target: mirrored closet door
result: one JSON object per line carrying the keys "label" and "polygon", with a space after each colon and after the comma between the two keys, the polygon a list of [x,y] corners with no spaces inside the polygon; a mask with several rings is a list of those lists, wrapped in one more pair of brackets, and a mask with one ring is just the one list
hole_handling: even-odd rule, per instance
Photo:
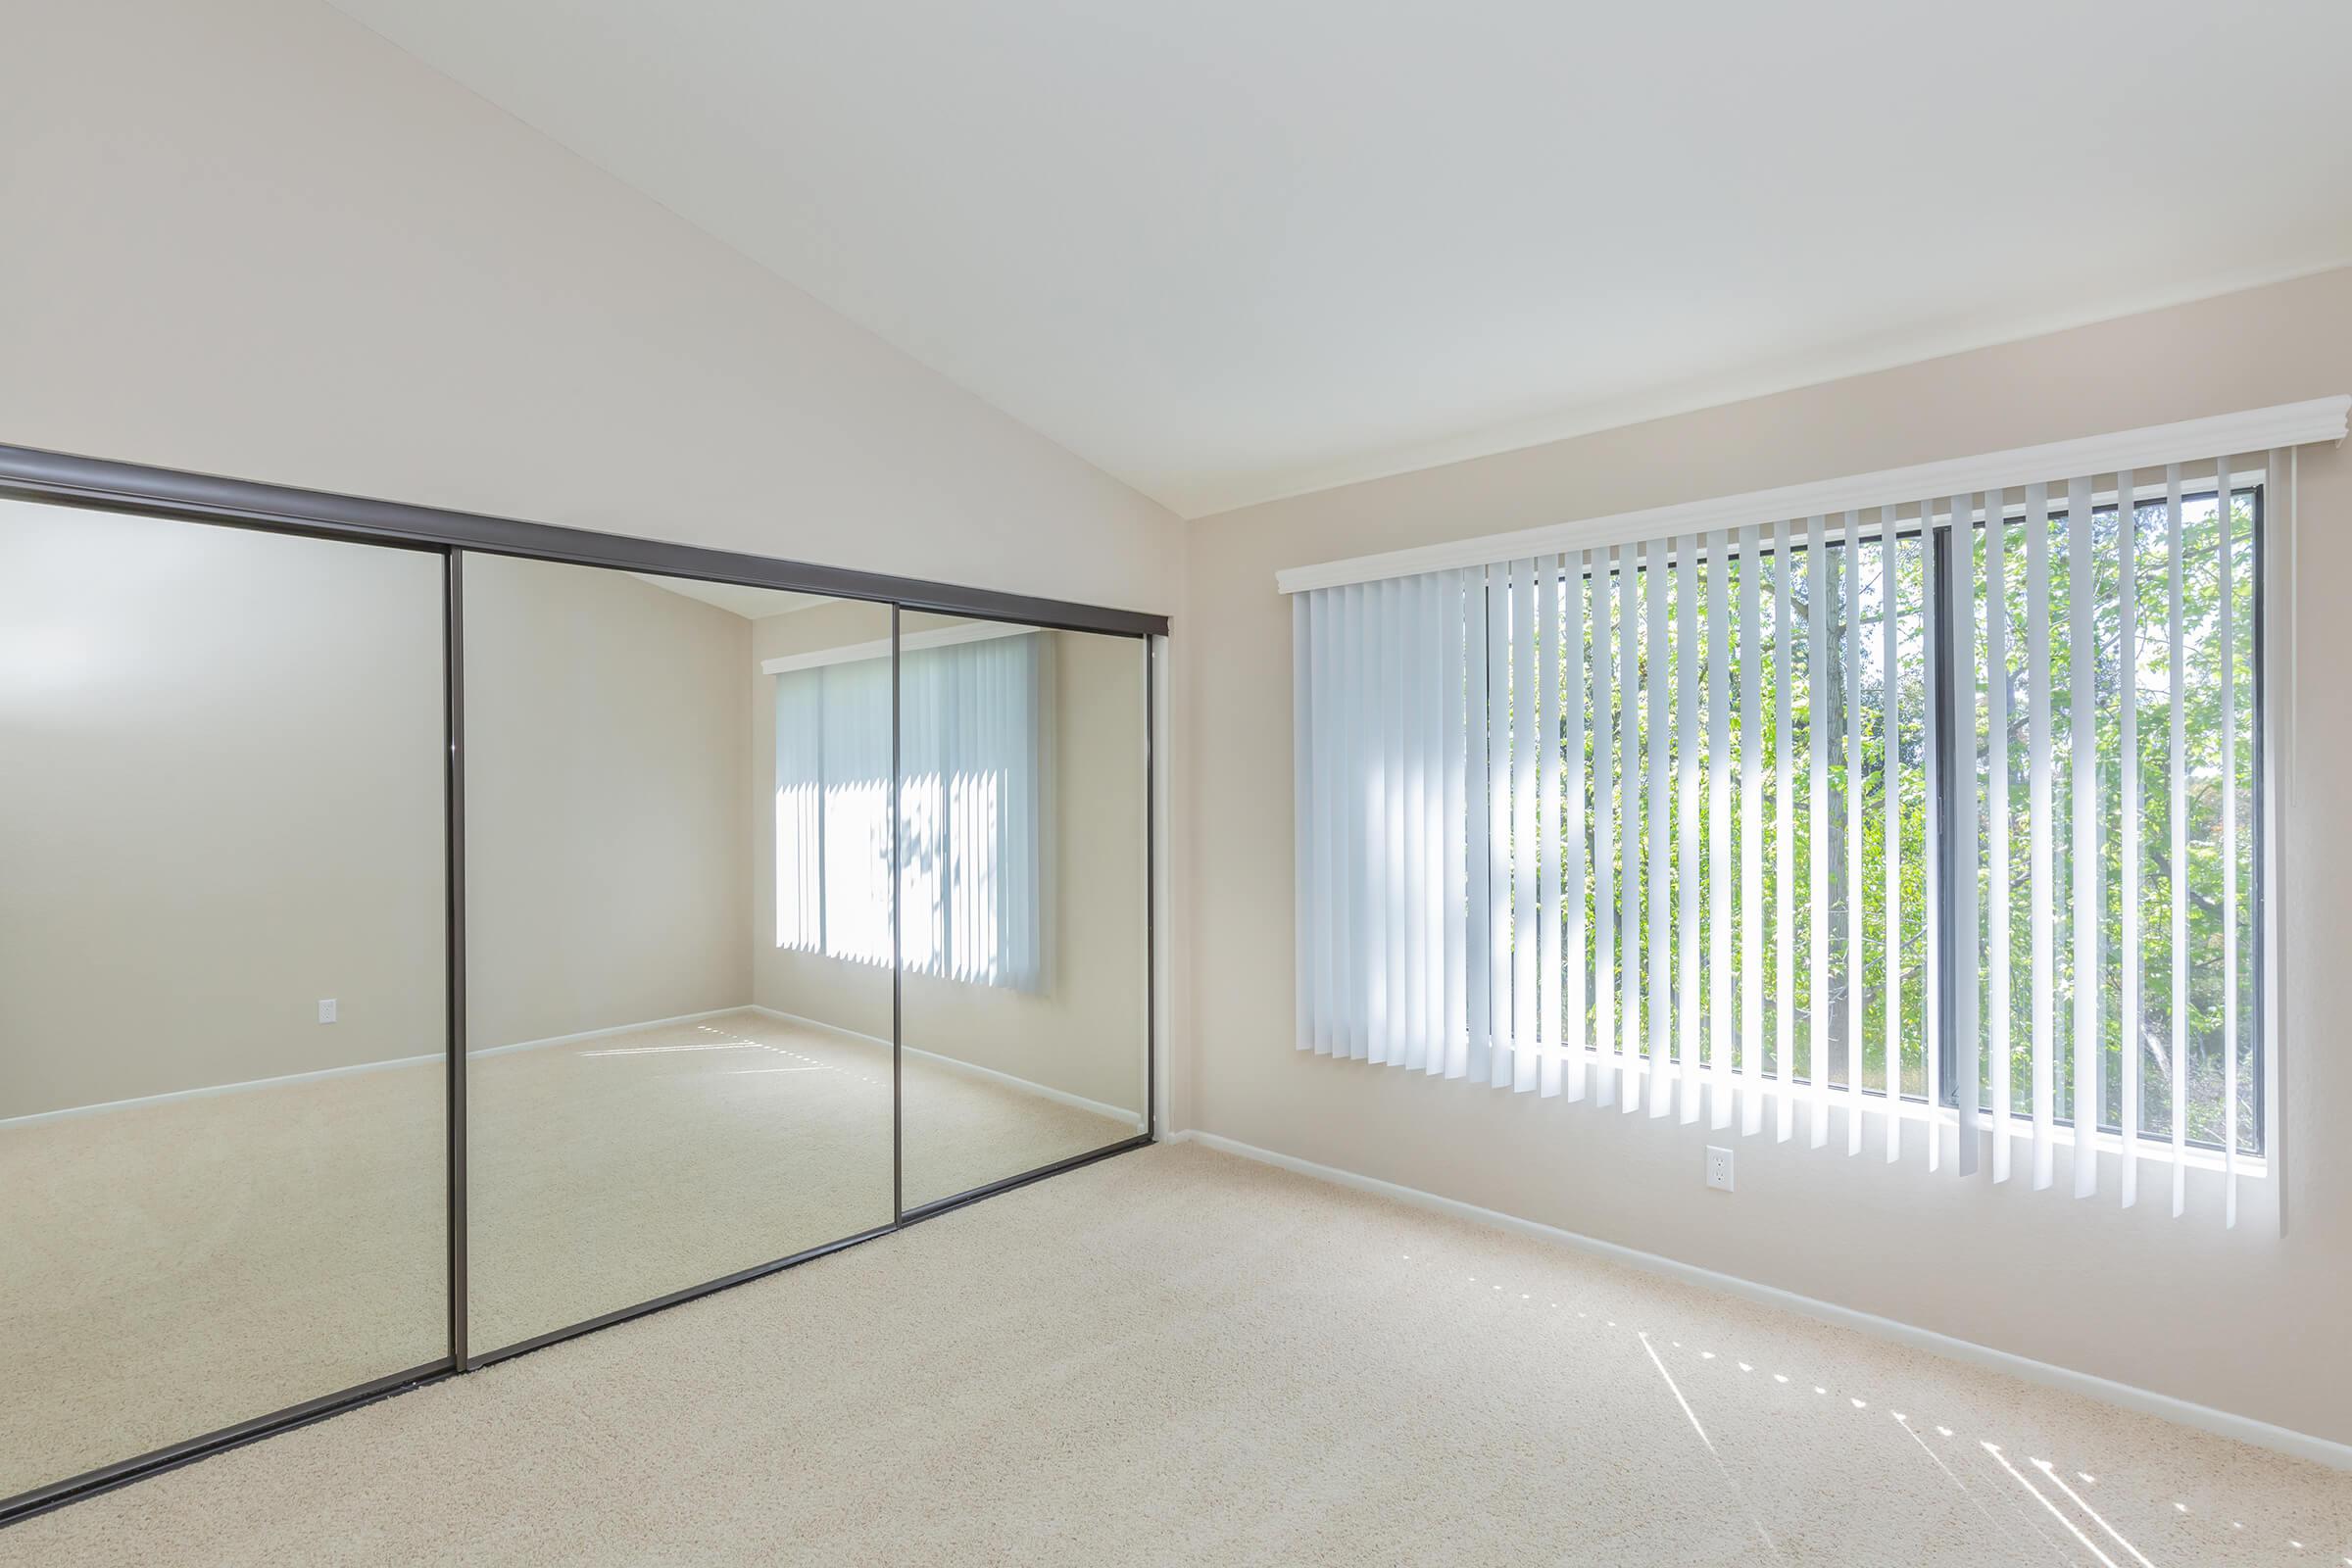
{"label": "mirrored closet door", "polygon": [[1147,642],[1142,639],[911,612],[900,617],[902,1205],[911,1211],[1135,1139],[1146,1129],[1149,1018]]}
{"label": "mirrored closet door", "polygon": [[448,1349],[443,555],[0,498],[0,1498],[24,1494],[440,1360]]}
{"label": "mirrored closet door", "polygon": [[[467,1343],[475,1358],[894,1223],[888,890],[859,880],[858,868],[888,863],[891,614],[888,606],[464,552],[468,1273]],[[809,697],[835,788],[819,793],[805,767],[775,771],[775,698],[755,663],[757,648],[810,624],[870,651],[867,660],[835,667]],[[831,903],[776,894],[789,869],[831,854],[836,885]]]}

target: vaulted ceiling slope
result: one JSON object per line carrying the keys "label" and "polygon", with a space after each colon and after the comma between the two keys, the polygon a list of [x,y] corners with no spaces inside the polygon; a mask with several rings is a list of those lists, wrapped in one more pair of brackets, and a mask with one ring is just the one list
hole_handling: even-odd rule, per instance
{"label": "vaulted ceiling slope", "polygon": [[341,9],[1040,431],[1188,516],[1905,362],[2352,262],[2352,4],[2308,0],[2233,8],[2200,0],[1986,0],[1949,7],[1837,0],[1688,7],[1522,0],[1195,0],[1080,6],[1061,0],[835,5],[807,0],[333,0]]}

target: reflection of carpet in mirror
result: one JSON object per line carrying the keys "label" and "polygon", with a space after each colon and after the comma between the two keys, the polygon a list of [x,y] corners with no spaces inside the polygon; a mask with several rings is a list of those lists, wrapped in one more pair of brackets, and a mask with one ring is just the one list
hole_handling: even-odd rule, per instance
{"label": "reflection of carpet in mirror", "polygon": [[[8,1396],[0,1401],[0,1494],[7,1494],[436,1358],[446,1348],[442,1067],[431,1061],[0,1128],[0,1343],[8,1346]],[[473,1058],[470,1077],[471,1344],[492,1348],[890,1222],[890,1057],[885,1046],[747,1011]],[[906,1195],[909,1205],[1115,1142],[1136,1128],[909,1054],[905,1062]]]}

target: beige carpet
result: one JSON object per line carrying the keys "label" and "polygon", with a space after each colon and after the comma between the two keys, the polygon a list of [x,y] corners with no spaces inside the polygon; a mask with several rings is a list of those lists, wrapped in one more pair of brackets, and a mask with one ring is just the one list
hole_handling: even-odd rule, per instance
{"label": "beige carpet", "polygon": [[[0,1496],[437,1358],[446,1348],[442,1074],[430,1063],[0,1129]],[[892,1216],[890,1059],[886,1047],[749,1012],[474,1059],[470,1080],[471,1339],[477,1349],[505,1345],[884,1224]],[[909,1054],[903,1087],[907,1201],[951,1194],[1117,1141],[1135,1128]]]}
{"label": "beige carpet", "polygon": [[741,1289],[306,1428],[0,1532],[0,1564],[199,1563],[728,1563],[896,1564],[1428,1563],[2087,1565],[2339,1564],[2352,1550],[2352,1478],[1591,1258],[1181,1146],[1121,1155]]}

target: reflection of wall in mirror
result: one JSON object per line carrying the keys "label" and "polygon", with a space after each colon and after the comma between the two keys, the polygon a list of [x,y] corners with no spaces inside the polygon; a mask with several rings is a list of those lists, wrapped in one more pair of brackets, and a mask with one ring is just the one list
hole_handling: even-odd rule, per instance
{"label": "reflection of wall in mirror", "polygon": [[741,615],[617,571],[469,555],[466,566],[468,1048],[475,1051],[742,1005],[750,1002],[749,728],[743,716],[752,622]]}
{"label": "reflection of wall in mirror", "polygon": [[[9,876],[0,883],[0,1118],[433,1056],[443,1050],[441,561],[435,556],[7,503],[1,514],[0,743],[41,765],[0,772]],[[754,1004],[877,1039],[890,1035],[889,969],[775,948],[774,682],[760,659],[888,637],[887,609],[836,602],[756,620],[621,573],[472,555],[466,561],[469,1044],[478,1051]],[[1039,869],[1041,954],[1031,991],[909,974],[905,991],[907,1044],[1086,1101],[1141,1110],[1145,950],[1142,647],[1131,640],[1043,631]]]}
{"label": "reflection of wall in mirror", "polygon": [[[438,1054],[444,1050],[442,565],[437,556],[0,500],[0,1119]],[[325,999],[336,1002],[334,1024],[318,1021]]]}

